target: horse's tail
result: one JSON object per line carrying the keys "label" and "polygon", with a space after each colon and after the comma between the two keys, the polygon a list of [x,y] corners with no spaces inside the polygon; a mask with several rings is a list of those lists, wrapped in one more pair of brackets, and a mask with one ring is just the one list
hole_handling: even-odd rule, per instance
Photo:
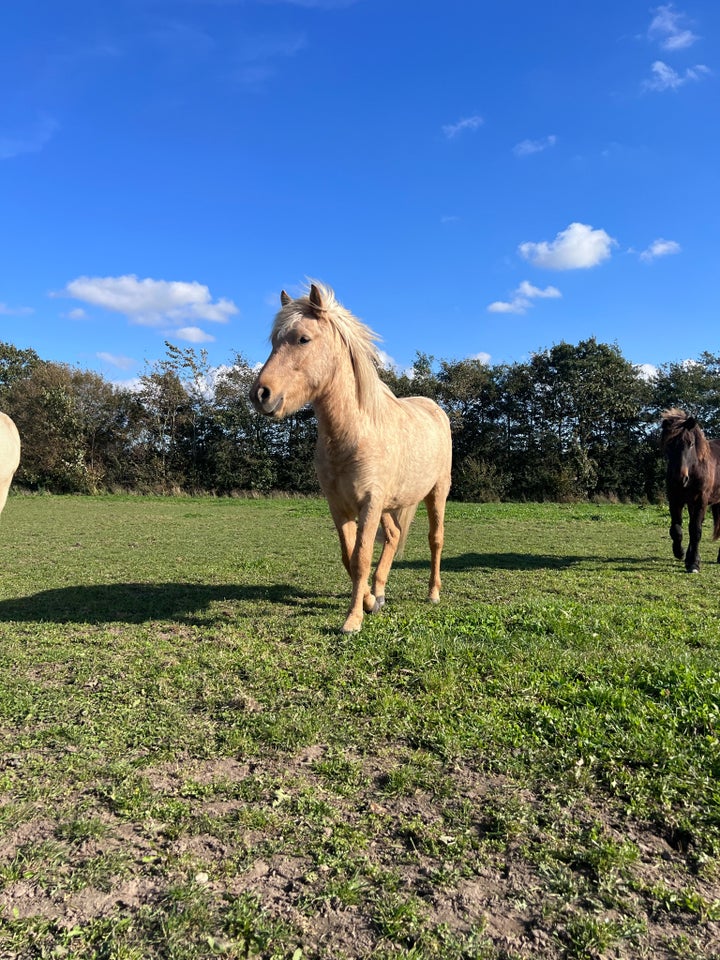
{"label": "horse's tail", "polygon": [[417,509],[417,503],[400,509],[395,512],[395,518],[400,530],[400,536],[396,556],[402,557],[409,530]]}

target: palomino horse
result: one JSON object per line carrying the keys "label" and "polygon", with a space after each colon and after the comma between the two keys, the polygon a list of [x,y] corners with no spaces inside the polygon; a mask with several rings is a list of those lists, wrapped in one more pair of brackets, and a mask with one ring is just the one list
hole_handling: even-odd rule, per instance
{"label": "palomino horse", "polygon": [[4,413],[0,412],[0,513],[4,507],[12,480],[20,459],[20,438],[14,421]]}
{"label": "palomino horse", "polygon": [[[699,545],[707,506],[711,505],[714,523],[713,540],[720,538],[720,440],[707,440],[695,418],[687,415],[683,410],[672,408],[663,412],[662,417],[661,447],[667,459],[667,492],[671,517],[670,535],[672,540],[674,557],[681,560],[685,555],[685,565],[687,573],[699,573],[700,567]],[[686,505],[689,513],[689,546],[686,556],[682,546],[682,513]],[[720,552],[717,559],[720,564]]]}
{"label": "palomino horse", "polygon": [[[277,420],[311,403],[318,421],[318,439],[315,456],[317,474],[339,536],[343,562],[352,580],[352,598],[342,632],[351,633],[360,630],[364,612],[376,612],[385,603],[385,586],[395,554],[403,546],[418,503],[424,499],[429,517],[431,561],[429,601],[438,602],[441,585],[440,564],[444,535],[444,512],[451,481],[452,442],[448,418],[438,405],[426,397],[397,398],[378,376],[377,335],[345,309],[327,286],[312,283],[307,295],[294,300],[283,291],[271,335],[272,351],[249,392],[256,410]],[[370,590],[368,583],[374,542],[381,527],[383,544]]]}

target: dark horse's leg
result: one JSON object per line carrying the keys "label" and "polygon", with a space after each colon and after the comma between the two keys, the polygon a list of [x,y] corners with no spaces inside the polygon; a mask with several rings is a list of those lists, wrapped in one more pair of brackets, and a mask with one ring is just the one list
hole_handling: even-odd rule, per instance
{"label": "dark horse's leg", "polygon": [[670,503],[671,524],[669,530],[670,536],[672,540],[672,545],[673,553],[676,559],[682,560],[685,554],[682,545],[683,532],[682,525],[683,502],[677,499],[671,498]]}
{"label": "dark horse's leg", "polygon": [[689,573],[699,573],[700,569],[700,563],[699,546],[702,534],[702,526],[706,511],[706,505],[700,501],[696,501],[688,504],[689,518],[689,544],[685,560],[686,571]]}

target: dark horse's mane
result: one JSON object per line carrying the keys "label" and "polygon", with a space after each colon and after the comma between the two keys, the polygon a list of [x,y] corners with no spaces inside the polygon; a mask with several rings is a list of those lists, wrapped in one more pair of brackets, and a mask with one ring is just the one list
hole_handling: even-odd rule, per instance
{"label": "dark horse's mane", "polygon": [[661,437],[660,441],[661,449],[665,452],[668,446],[686,432],[691,433],[695,441],[696,454],[699,462],[705,462],[710,454],[710,448],[707,440],[695,417],[688,415],[683,409],[671,408],[664,411],[661,416]]}

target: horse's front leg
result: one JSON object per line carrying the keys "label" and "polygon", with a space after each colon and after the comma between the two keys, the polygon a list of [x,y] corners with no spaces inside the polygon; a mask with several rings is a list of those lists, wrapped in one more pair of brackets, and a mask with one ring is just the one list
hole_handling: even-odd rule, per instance
{"label": "horse's front leg", "polygon": [[685,560],[686,571],[689,573],[700,573],[700,560],[699,547],[702,534],[702,526],[706,511],[706,506],[701,503],[697,503],[688,505],[689,515],[689,544]]}
{"label": "horse's front leg", "polygon": [[370,573],[375,536],[380,519],[380,510],[367,505],[362,509],[358,519],[357,532],[354,549],[350,561],[350,570],[352,581],[352,595],[349,611],[343,628],[343,633],[354,633],[361,629],[364,612],[373,612],[376,608],[375,596],[371,592],[368,585],[368,579]]}
{"label": "horse's front leg", "polygon": [[670,507],[671,523],[669,531],[672,542],[673,555],[680,561],[684,558],[685,552],[682,546],[683,533],[682,524],[682,520],[683,506],[682,502],[671,501]]}

